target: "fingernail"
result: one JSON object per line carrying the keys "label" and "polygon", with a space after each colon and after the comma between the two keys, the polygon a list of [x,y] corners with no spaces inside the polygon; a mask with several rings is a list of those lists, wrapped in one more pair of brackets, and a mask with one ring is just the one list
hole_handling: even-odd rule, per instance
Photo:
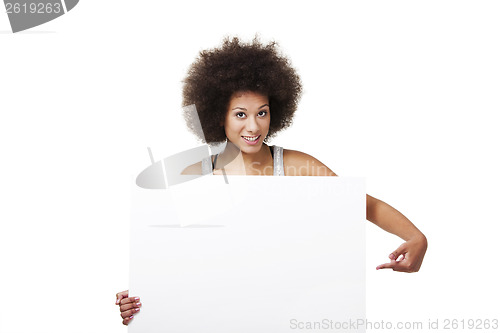
{"label": "fingernail", "polygon": [[135,297],[136,302],[137,300],[141,300],[140,299],[139,297]]}
{"label": "fingernail", "polygon": [[392,252],[389,257],[391,259],[395,260],[396,259],[394,254]]}
{"label": "fingernail", "polygon": [[138,306],[140,306],[143,305],[139,302],[135,304]]}
{"label": "fingernail", "polygon": [[133,315],[129,317],[129,319],[133,319]]}
{"label": "fingernail", "polygon": [[138,308],[136,308],[135,311],[138,312],[141,310]]}

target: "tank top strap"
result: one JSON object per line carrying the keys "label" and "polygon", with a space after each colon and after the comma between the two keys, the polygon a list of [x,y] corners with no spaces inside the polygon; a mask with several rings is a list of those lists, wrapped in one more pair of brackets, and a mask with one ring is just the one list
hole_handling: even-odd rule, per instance
{"label": "tank top strap", "polygon": [[212,170],[214,170],[216,165],[217,159],[219,154],[216,154],[214,158],[213,159],[212,166]]}
{"label": "tank top strap", "polygon": [[283,153],[283,148],[279,146],[274,145],[273,148],[273,175],[276,176],[284,176],[284,172]]}
{"label": "tank top strap", "polygon": [[201,162],[202,171],[202,175],[205,175],[213,173],[213,163],[210,155],[209,157],[203,158]]}

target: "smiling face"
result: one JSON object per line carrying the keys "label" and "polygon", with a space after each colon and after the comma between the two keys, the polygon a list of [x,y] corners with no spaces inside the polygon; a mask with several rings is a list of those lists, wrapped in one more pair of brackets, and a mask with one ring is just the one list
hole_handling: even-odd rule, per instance
{"label": "smiling face", "polygon": [[229,141],[236,145],[244,153],[251,154],[259,152],[262,147],[263,141],[266,137],[268,133],[270,124],[270,110],[268,97],[254,92],[238,92],[233,94],[228,105],[228,109],[224,123],[224,127],[226,135]]}

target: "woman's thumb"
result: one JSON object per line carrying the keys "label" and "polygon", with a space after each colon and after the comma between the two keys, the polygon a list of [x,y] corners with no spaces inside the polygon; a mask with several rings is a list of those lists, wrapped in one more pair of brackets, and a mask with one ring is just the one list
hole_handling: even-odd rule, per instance
{"label": "woman's thumb", "polygon": [[392,260],[397,260],[399,256],[405,253],[406,253],[406,243],[404,243],[401,245],[394,251],[389,255],[389,258]]}

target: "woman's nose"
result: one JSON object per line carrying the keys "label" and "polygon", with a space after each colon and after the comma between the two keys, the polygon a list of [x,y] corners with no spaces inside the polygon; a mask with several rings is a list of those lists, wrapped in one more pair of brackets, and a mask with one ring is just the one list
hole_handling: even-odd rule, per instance
{"label": "woman's nose", "polygon": [[255,132],[258,130],[258,126],[257,121],[254,117],[248,117],[247,119],[246,126],[246,130],[249,132]]}

